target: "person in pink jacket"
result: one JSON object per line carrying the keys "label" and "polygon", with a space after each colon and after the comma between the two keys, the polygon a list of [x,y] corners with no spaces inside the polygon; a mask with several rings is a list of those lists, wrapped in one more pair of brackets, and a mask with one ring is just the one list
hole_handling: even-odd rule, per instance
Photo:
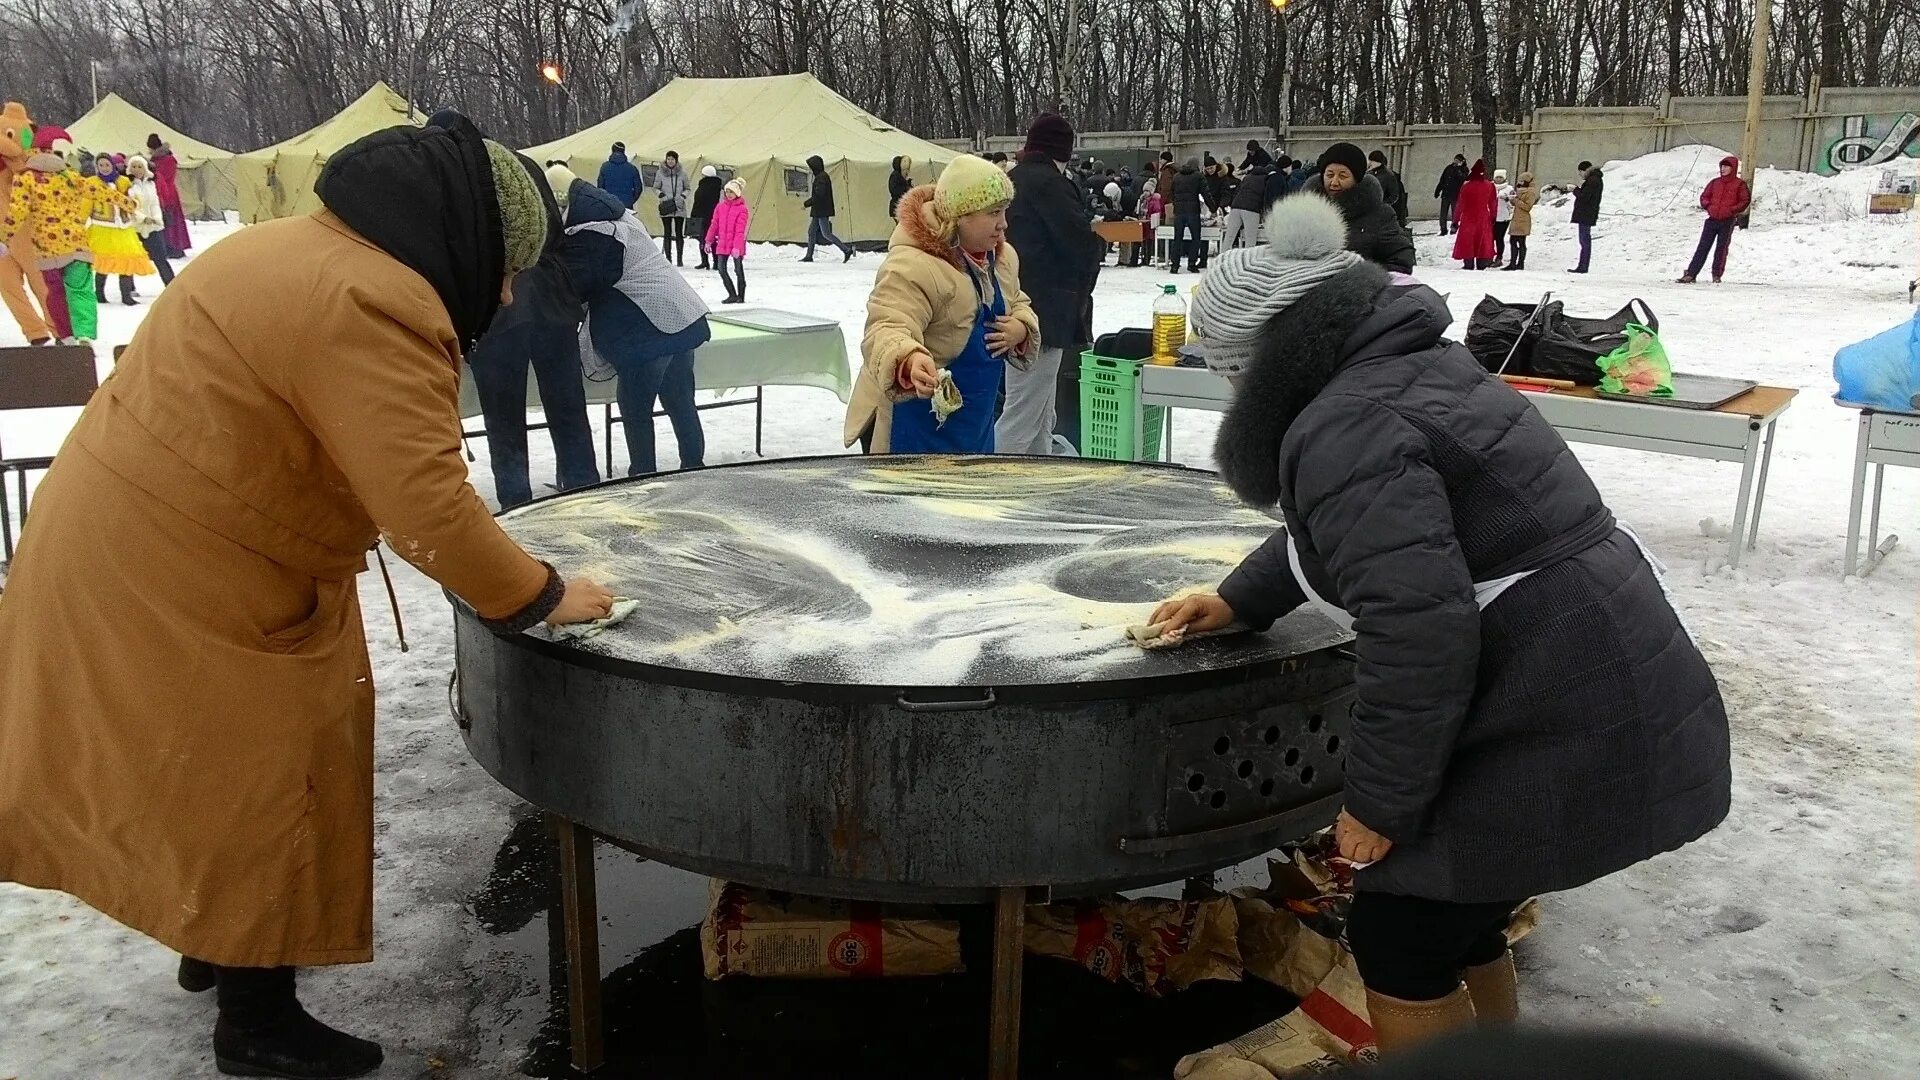
{"label": "person in pink jacket", "polygon": [[[744,181],[735,177],[724,186],[722,199],[713,214],[705,242],[706,251],[712,257],[728,295],[722,303],[737,304],[745,302],[744,256],[746,252],[750,210],[744,198]],[[733,276],[729,276],[728,260],[732,262]]]}

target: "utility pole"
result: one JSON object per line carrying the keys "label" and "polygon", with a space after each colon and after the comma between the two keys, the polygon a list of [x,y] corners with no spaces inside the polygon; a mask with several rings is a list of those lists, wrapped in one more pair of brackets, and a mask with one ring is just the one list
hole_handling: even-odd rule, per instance
{"label": "utility pole", "polygon": [[1768,57],[1772,0],[1755,0],[1755,4],[1746,118],[1741,158],[1741,178],[1748,183],[1750,191],[1756,169]]}

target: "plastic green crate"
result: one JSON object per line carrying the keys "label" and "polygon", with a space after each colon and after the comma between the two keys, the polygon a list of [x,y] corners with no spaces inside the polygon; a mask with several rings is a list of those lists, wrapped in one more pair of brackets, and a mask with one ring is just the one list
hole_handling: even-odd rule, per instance
{"label": "plastic green crate", "polygon": [[[1131,461],[1160,459],[1166,409],[1161,406],[1147,406],[1143,415],[1138,406],[1141,367],[1149,361],[1117,359],[1088,352],[1081,354],[1080,387],[1081,455],[1087,458]],[[1144,422],[1144,446],[1135,445],[1142,435],[1137,424]]]}

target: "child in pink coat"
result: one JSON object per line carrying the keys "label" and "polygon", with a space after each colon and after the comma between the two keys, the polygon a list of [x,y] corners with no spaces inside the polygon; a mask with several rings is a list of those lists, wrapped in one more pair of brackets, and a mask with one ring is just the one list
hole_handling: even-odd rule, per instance
{"label": "child in pink coat", "polygon": [[[708,254],[712,256],[728,295],[723,304],[739,304],[745,301],[745,281],[743,260],[746,253],[750,210],[744,198],[744,181],[735,177],[724,186],[722,198],[709,225],[705,244]],[[729,259],[732,264],[733,275],[729,277]]]}

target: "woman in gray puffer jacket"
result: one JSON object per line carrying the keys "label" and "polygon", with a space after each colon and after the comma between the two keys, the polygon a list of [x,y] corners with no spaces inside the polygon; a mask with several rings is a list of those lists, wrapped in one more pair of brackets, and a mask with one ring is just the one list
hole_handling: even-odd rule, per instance
{"label": "woman in gray puffer jacket", "polygon": [[662,222],[662,250],[677,266],[684,266],[684,251],[690,195],[688,179],[676,151],[669,151],[656,173],[656,186],[659,197],[659,209]]}
{"label": "woman in gray puffer jacket", "polygon": [[1347,742],[1344,807],[1335,831],[1342,854],[1360,864],[1348,930],[1383,1053],[1452,1028],[1513,1018],[1518,1011],[1513,969],[1502,933],[1515,906],[1533,895],[1577,887],[1702,837],[1727,815],[1731,784],[1727,719],[1714,676],[1669,603],[1651,560],[1613,517],[1567,444],[1518,393],[1487,374],[1464,348],[1442,336],[1452,319],[1441,297],[1424,285],[1391,285],[1388,272],[1345,249],[1344,220],[1325,199],[1305,194],[1281,202],[1266,220],[1267,244],[1224,254],[1196,297],[1192,319],[1213,366],[1235,378],[1235,397],[1215,449],[1222,476],[1249,505],[1278,508],[1286,528],[1246,560],[1213,595],[1168,602],[1153,618],[1177,636],[1241,624],[1260,630],[1308,602],[1354,628],[1358,697]]}

